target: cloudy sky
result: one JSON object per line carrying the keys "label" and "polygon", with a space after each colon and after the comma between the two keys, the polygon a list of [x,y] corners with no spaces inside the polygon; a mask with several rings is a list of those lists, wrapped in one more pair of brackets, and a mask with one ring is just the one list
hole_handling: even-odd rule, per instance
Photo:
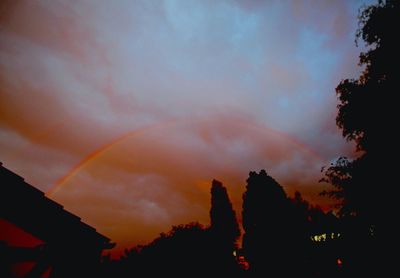
{"label": "cloudy sky", "polygon": [[227,188],[239,217],[241,209],[241,197],[249,171],[264,169],[279,182],[290,195],[297,190],[314,203],[327,207],[330,201],[317,196],[324,185],[318,183],[321,167],[343,154],[351,156],[353,146],[345,142],[335,124],[336,104],[335,88],[342,78],[357,77],[360,72],[357,63],[360,50],[354,43],[358,10],[365,1],[242,1],[238,0],[170,1],[14,1],[0,3],[0,160],[4,166],[17,173],[98,230],[118,243],[119,248],[147,242],[173,225],[195,221],[208,224],[210,183],[213,178],[221,180]]}

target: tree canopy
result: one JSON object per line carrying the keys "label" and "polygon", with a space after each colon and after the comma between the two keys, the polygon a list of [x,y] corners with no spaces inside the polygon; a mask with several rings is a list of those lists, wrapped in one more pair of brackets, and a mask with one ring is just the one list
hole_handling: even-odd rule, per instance
{"label": "tree canopy", "polygon": [[394,122],[392,118],[394,111],[386,108],[393,107],[396,92],[399,88],[398,82],[399,78],[398,66],[400,62],[399,43],[397,34],[394,30],[400,23],[400,2],[389,0],[380,2],[376,5],[368,6],[361,11],[359,17],[359,28],[356,34],[356,41],[363,39],[368,51],[360,53],[359,64],[364,69],[358,79],[345,79],[337,86],[336,91],[340,102],[338,106],[338,114],[336,120],[338,127],[342,129],[343,135],[347,140],[351,140],[356,142],[358,150],[366,152],[377,152],[386,146],[381,144],[388,139],[386,125]]}
{"label": "tree canopy", "polygon": [[362,39],[365,43],[366,51],[361,53],[359,59],[359,65],[364,69],[358,79],[345,79],[337,86],[336,91],[339,101],[336,122],[346,139],[356,143],[356,150],[359,154],[358,159],[352,160],[342,157],[325,170],[325,177],[321,180],[332,184],[336,189],[321,193],[340,200],[340,215],[359,215],[374,226],[382,215],[382,201],[385,197],[386,189],[394,179],[394,166],[387,162],[395,146],[394,135],[390,134],[394,127],[396,94],[399,89],[399,72],[397,68],[400,63],[399,41],[394,26],[400,26],[400,1],[378,1],[378,4],[369,6],[360,11],[359,18],[359,28],[356,34],[356,42]]}
{"label": "tree canopy", "polygon": [[232,207],[232,204],[230,200],[226,189],[221,182],[213,179],[211,190],[211,204],[210,215],[211,225],[210,229],[217,238],[219,238],[220,244],[225,244],[231,254],[234,249],[237,238],[240,236],[240,231],[238,223],[236,218],[236,214]]}

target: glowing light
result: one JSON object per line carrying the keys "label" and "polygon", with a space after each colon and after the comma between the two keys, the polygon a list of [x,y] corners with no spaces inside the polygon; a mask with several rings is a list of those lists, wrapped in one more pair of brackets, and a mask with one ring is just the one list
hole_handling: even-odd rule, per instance
{"label": "glowing light", "polygon": [[317,242],[325,241],[329,238],[332,239],[336,239],[340,237],[340,233],[333,233],[333,232],[329,234],[331,235],[325,234],[327,233],[311,236],[311,240]]}

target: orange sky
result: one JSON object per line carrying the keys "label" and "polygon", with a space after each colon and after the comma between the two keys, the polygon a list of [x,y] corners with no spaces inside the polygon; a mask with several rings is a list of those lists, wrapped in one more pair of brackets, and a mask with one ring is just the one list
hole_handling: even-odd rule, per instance
{"label": "orange sky", "polygon": [[327,207],[330,201],[317,195],[325,185],[319,183],[321,167],[341,155],[351,155],[352,145],[346,143],[335,125],[336,101],[334,89],[341,79],[358,76],[357,60],[359,49],[354,46],[357,10],[364,1],[299,1],[238,1],[136,1],[125,3],[118,1],[75,2],[65,1],[3,1],[0,5],[0,161],[8,168],[20,175],[105,235],[113,239],[122,248],[149,241],[172,226],[198,220],[207,226],[209,220],[211,179],[219,179],[227,187],[238,217],[241,212],[241,198],[248,172],[264,169],[279,182],[290,195],[297,190],[314,203]]}

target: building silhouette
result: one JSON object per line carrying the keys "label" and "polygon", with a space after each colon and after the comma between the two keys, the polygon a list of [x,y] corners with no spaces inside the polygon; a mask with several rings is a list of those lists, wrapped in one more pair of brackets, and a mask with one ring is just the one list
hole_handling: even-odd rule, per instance
{"label": "building silhouette", "polygon": [[63,206],[46,197],[43,192],[25,182],[23,178],[7,169],[0,164],[0,277],[90,277],[97,276],[102,250],[113,248],[115,244],[111,243],[110,239],[100,234],[92,227],[82,222],[79,217],[65,210]]}

